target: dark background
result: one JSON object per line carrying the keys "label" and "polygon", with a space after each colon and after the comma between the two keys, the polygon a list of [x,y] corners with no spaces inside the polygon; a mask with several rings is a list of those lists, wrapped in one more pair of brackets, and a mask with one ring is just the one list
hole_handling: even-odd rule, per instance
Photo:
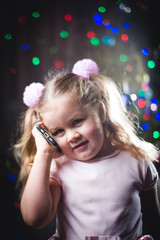
{"label": "dark background", "polygon": [[[57,69],[55,64],[59,59],[64,63],[63,68],[71,70],[74,63],[78,60],[84,58],[92,58],[97,62],[100,68],[100,72],[112,77],[122,87],[125,80],[129,82],[130,89],[128,94],[137,93],[141,81],[135,79],[141,79],[144,74],[150,75],[150,86],[153,91],[153,96],[159,100],[160,96],[160,26],[159,1],[124,1],[123,4],[131,9],[130,13],[120,10],[119,6],[123,1],[100,0],[77,1],[69,0],[23,1],[6,1],[1,4],[0,11],[0,74],[1,88],[0,100],[1,111],[0,152],[0,191],[1,189],[0,203],[1,229],[4,230],[3,236],[7,239],[23,240],[34,239],[47,239],[54,230],[54,222],[45,229],[39,231],[31,229],[24,224],[20,214],[18,195],[18,191],[15,187],[19,169],[13,156],[12,145],[17,139],[18,126],[17,122],[21,113],[27,109],[22,100],[23,93],[25,86],[32,82],[43,82],[45,76],[50,68]],[[119,33],[115,34],[101,25],[95,24],[93,16],[98,13],[102,15],[102,19],[109,19],[113,26],[119,27]],[[151,137],[154,130],[160,130],[160,125],[158,121],[153,120],[149,131],[144,135],[147,140],[159,145],[159,140],[156,140]],[[127,54],[129,64],[132,64],[134,70],[131,74],[125,71],[125,63],[120,63],[118,56],[123,53]],[[88,31],[94,31],[100,42],[100,46],[93,46],[87,36]],[[113,36],[116,40],[115,46],[106,46],[101,39],[107,34]],[[151,59],[154,60],[156,65],[154,69],[149,69],[146,62]],[[69,36],[65,39],[61,38],[59,34],[61,30],[65,30],[69,32]],[[126,43],[123,42],[120,37],[123,33],[128,34],[130,40]],[[146,48],[150,51],[149,56],[145,57],[141,54],[142,48]],[[31,62],[33,57],[37,57],[41,60],[39,65],[35,65]],[[130,22],[131,29],[125,29],[121,26],[123,22]],[[105,13],[99,13],[98,7],[103,5],[106,9]],[[64,19],[65,14],[70,14],[72,18],[71,22]],[[39,18],[34,18],[31,14],[35,11],[40,13]],[[50,54],[49,49],[54,46],[58,51]],[[29,46],[29,50],[24,50],[22,46],[26,42]],[[8,40],[4,37],[8,33],[12,35],[12,39]],[[140,108],[140,119],[142,112]]]}

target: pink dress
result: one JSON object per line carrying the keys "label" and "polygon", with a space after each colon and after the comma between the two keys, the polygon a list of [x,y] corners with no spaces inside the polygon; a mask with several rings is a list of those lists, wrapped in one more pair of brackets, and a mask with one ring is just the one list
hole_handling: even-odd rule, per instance
{"label": "pink dress", "polygon": [[84,162],[70,159],[64,156],[57,162],[53,161],[51,166],[50,177],[58,181],[62,188],[62,195],[57,212],[57,221],[56,232],[54,236],[58,237],[62,240],[84,240],[91,239],[114,240],[134,240],[142,235],[142,217],[139,193],[142,191],[146,191],[152,188],[158,179],[158,175],[154,165],[150,162],[136,160],[128,151],[116,151],[112,154],[103,158],[99,158]]}

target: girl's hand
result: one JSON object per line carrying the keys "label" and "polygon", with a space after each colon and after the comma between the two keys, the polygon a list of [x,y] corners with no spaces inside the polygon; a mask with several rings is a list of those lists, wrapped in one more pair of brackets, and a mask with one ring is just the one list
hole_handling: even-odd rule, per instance
{"label": "girl's hand", "polygon": [[[39,131],[36,127],[36,125],[34,125],[32,132],[33,137],[35,138],[36,148],[37,148],[37,152],[42,152],[47,153],[53,158],[57,158],[61,156],[62,154],[62,153],[57,151],[56,147],[53,146],[47,142],[47,141]],[[41,121],[40,123],[42,123]]]}

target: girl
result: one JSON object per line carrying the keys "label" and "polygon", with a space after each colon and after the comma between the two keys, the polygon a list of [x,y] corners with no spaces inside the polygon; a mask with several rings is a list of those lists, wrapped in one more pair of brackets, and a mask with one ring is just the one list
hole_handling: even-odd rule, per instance
{"label": "girl", "polygon": [[[57,225],[56,232],[51,239],[72,240],[99,239],[108,240],[132,240],[139,239],[142,235],[142,216],[146,221],[144,228],[158,240],[160,236],[159,225],[160,216],[156,182],[158,178],[157,172],[152,162],[158,158],[158,150],[151,144],[139,139],[136,135],[134,125],[128,117],[120,94],[114,82],[110,79],[98,74],[98,65],[90,59],[83,59],[75,64],[71,73],[61,73],[55,76],[51,76],[44,86],[39,83],[33,83],[25,89],[23,101],[29,108],[26,112],[23,124],[23,136],[15,147],[16,151],[20,156],[21,164],[20,180],[23,184],[21,203],[21,211],[25,222],[31,226],[41,228],[47,225],[57,213]],[[34,125],[38,122],[42,123],[60,147],[61,151],[58,151],[47,142]]]}

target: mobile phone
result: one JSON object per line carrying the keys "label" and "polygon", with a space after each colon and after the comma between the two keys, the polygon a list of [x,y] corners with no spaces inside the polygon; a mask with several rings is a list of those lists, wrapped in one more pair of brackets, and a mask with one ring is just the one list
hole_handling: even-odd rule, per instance
{"label": "mobile phone", "polygon": [[36,126],[36,128],[40,131],[43,136],[52,146],[56,147],[56,148],[60,153],[61,151],[61,150],[58,144],[57,143],[49,134],[45,129],[45,127],[43,123],[37,123]]}

